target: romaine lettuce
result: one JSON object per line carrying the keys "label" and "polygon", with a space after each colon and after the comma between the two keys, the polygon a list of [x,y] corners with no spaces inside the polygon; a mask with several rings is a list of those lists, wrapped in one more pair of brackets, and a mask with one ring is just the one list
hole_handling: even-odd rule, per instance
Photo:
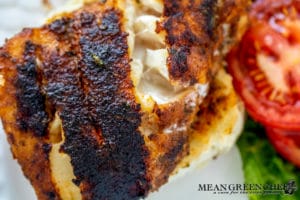
{"label": "romaine lettuce", "polygon": [[241,137],[238,142],[238,145],[242,156],[245,181],[246,184],[283,184],[287,183],[291,180],[295,180],[298,187],[298,190],[292,195],[287,195],[283,194],[279,195],[265,195],[249,194],[249,199],[252,200],[300,200],[300,170],[295,167],[283,159],[278,155],[273,147],[269,142],[267,138],[263,127],[252,120],[248,119],[246,123],[245,129]]}

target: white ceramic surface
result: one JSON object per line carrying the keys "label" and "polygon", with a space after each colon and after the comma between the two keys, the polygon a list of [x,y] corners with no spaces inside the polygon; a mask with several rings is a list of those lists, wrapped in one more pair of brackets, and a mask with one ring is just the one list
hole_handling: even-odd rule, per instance
{"label": "white ceramic surface", "polygon": [[[146,200],[164,200],[168,199],[177,200],[201,200],[199,199],[208,200],[247,200],[246,195],[216,195],[211,192],[198,192],[198,184],[232,184],[243,183],[243,175],[241,165],[242,165],[239,152],[236,145],[231,151],[210,162],[206,166],[198,168],[179,178],[174,181],[163,186],[159,191],[152,194]],[[0,200],[35,200],[36,198],[32,189],[28,181],[24,177],[16,161],[13,160],[5,137],[2,130],[0,133],[0,188]]]}
{"label": "white ceramic surface", "polygon": [[[210,192],[198,192],[198,184],[205,183],[205,184],[214,183],[243,183],[242,165],[240,155],[236,146],[231,151],[221,156],[204,167],[196,169],[168,184],[162,187],[159,192],[151,194],[147,199],[152,200],[164,200],[168,199],[177,200],[197,200],[201,199],[210,200],[246,200],[247,197],[243,195],[214,195]],[[0,0],[0,44],[3,44],[5,38],[10,37],[22,29],[22,27],[31,26],[38,26],[46,16],[47,10],[42,5],[42,0]],[[1,126],[0,129],[0,200],[35,200],[36,198],[32,189],[29,183],[24,177],[16,161],[13,160]],[[59,4],[65,0],[55,0],[55,4]]]}

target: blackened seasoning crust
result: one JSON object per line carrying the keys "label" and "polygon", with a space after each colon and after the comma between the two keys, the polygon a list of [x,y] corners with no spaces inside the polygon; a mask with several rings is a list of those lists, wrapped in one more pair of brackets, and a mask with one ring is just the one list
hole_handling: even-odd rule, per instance
{"label": "blackened seasoning crust", "polygon": [[33,30],[29,29],[24,29],[24,31],[11,40],[7,42],[6,46],[0,49],[0,72],[5,78],[5,84],[0,89],[0,113],[5,131],[6,131],[8,140],[11,145],[11,151],[20,164],[25,175],[35,187],[35,192],[40,200],[60,200],[58,192],[51,178],[51,174],[49,157],[49,153],[52,147],[48,140],[48,133],[47,129],[48,125],[49,117],[46,111],[45,96],[43,95],[40,76],[39,68],[37,64],[37,54],[39,47],[32,42],[32,38]]}
{"label": "blackened seasoning crust", "polygon": [[33,133],[38,136],[42,136],[46,135],[47,131],[48,123],[48,116],[45,110],[45,98],[42,94],[39,87],[37,67],[35,54],[36,46],[29,41],[25,43],[24,58],[24,64],[17,64],[17,70],[18,74],[15,85],[16,87],[16,95],[18,108],[19,112],[18,111],[17,121],[19,126],[22,131],[29,131]]}
{"label": "blackened seasoning crust", "polygon": [[[102,136],[102,145],[97,147],[83,145],[86,155],[90,156],[90,160],[82,159],[72,159],[75,167],[74,171],[78,178],[84,181],[89,180],[89,186],[93,188],[92,193],[92,199],[138,199],[138,197],[144,196],[150,188],[146,178],[146,172],[145,159],[148,154],[144,146],[144,141],[141,133],[137,130],[141,123],[140,109],[129,90],[133,87],[130,80],[130,67],[127,52],[127,34],[122,31],[120,26],[121,16],[119,12],[115,10],[111,10],[106,12],[102,18],[102,23],[96,28],[95,21],[85,25],[83,29],[84,34],[80,39],[80,49],[83,58],[80,64],[84,82],[89,88],[86,94],[85,104],[89,110],[90,122],[96,131],[100,131]],[[68,146],[68,139],[63,148],[72,156],[76,158],[83,153],[76,146],[86,142],[89,144],[89,138],[81,138],[75,139],[73,136],[70,144],[71,150]],[[128,96],[124,96],[127,92],[123,90],[128,90]],[[116,183],[118,186],[117,190],[115,187]],[[84,169],[83,174],[80,170]]]}
{"label": "blackened seasoning crust", "polygon": [[182,47],[183,48],[178,47],[180,48],[171,49],[170,51],[170,55],[171,65],[172,67],[170,72],[173,77],[177,77],[178,78],[182,76],[182,74],[186,73],[188,71],[187,58],[187,57],[189,54],[190,53],[188,48]]}
{"label": "blackened seasoning crust", "polygon": [[206,77],[211,61],[214,46],[216,43],[216,36],[219,35],[219,24],[215,23],[215,18],[219,15],[217,7],[217,0],[189,1],[182,1],[164,0],[164,14],[165,18],[161,24],[161,28],[156,31],[166,30],[167,34],[166,41],[169,52],[168,65],[170,76],[173,80],[180,82],[193,84],[195,81],[190,80],[196,80],[196,82],[206,82],[207,77]]}
{"label": "blackened seasoning crust", "polygon": [[[16,37],[22,42],[16,39],[11,41],[2,51],[1,63],[16,60],[11,67],[0,71],[9,77],[10,69],[14,71],[13,77],[7,81],[14,79],[12,98],[16,98],[16,124],[17,130],[9,137],[14,144],[16,155],[24,166],[26,162],[17,141],[27,149],[31,138],[42,143],[34,144],[35,151],[41,153],[36,156],[42,159],[37,162],[36,157],[32,156],[28,161],[35,170],[38,166],[49,171],[49,156],[52,146],[45,141],[49,141],[48,130],[48,125],[56,112],[60,118],[64,135],[64,142],[60,150],[70,156],[75,178],[73,182],[80,188],[83,200],[101,200],[138,199],[145,196],[151,189],[146,163],[149,156],[143,137],[138,129],[141,124],[141,107],[136,103],[133,85],[131,80],[127,41],[127,35],[122,26],[123,16],[113,0],[106,4],[96,3],[86,6],[79,10],[59,18],[39,29],[27,29]],[[58,199],[59,191],[45,190],[39,184],[48,185],[38,178],[36,182],[32,182],[35,188],[42,188],[41,192],[37,193],[40,200]],[[51,176],[45,172],[42,177],[25,170],[25,174],[32,180],[39,176],[51,181]],[[38,165],[39,162],[45,162],[45,166]],[[37,173],[41,173],[43,169],[38,169]],[[15,135],[18,131],[22,137]],[[5,86],[11,87],[10,83]],[[22,41],[22,37],[27,40]],[[22,141],[18,140],[23,137]]]}
{"label": "blackened seasoning crust", "polygon": [[203,2],[199,7],[199,12],[203,14],[204,19],[206,26],[203,27],[205,31],[208,35],[211,39],[212,38],[216,35],[217,35],[214,31],[217,24],[216,23],[215,17],[218,15],[216,15],[217,7],[217,1],[215,0],[203,0]]}
{"label": "blackened seasoning crust", "polygon": [[[50,101],[59,112],[65,135],[65,142],[62,150],[70,156],[76,178],[75,182],[82,190],[83,199],[137,199],[146,195],[150,188],[146,175],[146,168],[145,161],[148,155],[141,133],[137,130],[141,122],[140,107],[135,102],[130,79],[130,68],[127,50],[127,34],[122,31],[120,23],[122,17],[119,11],[112,9],[100,13],[82,12],[75,15],[76,22],[64,18],[62,23],[58,20],[49,25],[51,31],[58,37],[62,34],[74,39],[63,42],[71,44],[70,48],[77,57],[73,57],[68,54],[62,56],[57,52],[46,58],[44,74],[49,83],[45,86]],[[67,27],[63,31],[54,24],[63,24]]]}
{"label": "blackened seasoning crust", "polygon": [[[89,20],[100,17],[89,13],[80,13],[80,17],[82,35],[78,38],[80,46],[74,45],[73,50],[77,50],[81,57],[75,65],[72,57],[62,65],[66,74],[60,71],[60,66],[55,73],[55,66],[51,66],[51,62],[61,58],[55,56],[50,60],[46,76],[52,77],[47,86],[47,91],[53,104],[58,105],[66,138],[63,149],[71,157],[74,173],[77,178],[76,183],[80,185],[84,199],[136,199],[145,195],[150,188],[146,178],[146,172],[145,159],[148,154],[144,146],[144,142],[141,134],[137,129],[141,123],[140,108],[135,102],[131,93],[132,85],[128,79],[130,70],[129,61],[127,54],[127,34],[123,33],[120,28],[121,15],[115,10],[109,10],[103,14],[101,19],[102,23],[98,25],[96,20]],[[77,34],[75,29],[63,34]],[[128,91],[121,91],[123,86]],[[117,183],[118,189],[114,188]]]}

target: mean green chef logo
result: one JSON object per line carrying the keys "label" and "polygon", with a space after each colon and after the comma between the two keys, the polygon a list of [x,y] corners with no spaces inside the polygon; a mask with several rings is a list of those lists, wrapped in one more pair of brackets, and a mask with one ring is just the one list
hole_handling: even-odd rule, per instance
{"label": "mean green chef logo", "polygon": [[292,195],[297,191],[297,187],[296,182],[295,180],[290,180],[286,185],[285,183],[285,187],[284,190],[285,194]]}
{"label": "mean green chef logo", "polygon": [[199,184],[198,187],[198,191],[203,192],[211,192],[214,194],[220,194],[224,195],[225,194],[232,195],[236,194],[261,195],[292,195],[298,190],[297,185],[295,180],[291,180],[287,182],[289,183],[281,184]]}

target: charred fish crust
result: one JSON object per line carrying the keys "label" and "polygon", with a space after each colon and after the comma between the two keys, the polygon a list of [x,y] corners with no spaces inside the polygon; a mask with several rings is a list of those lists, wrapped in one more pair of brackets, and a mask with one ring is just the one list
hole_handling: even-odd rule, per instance
{"label": "charred fish crust", "polygon": [[175,144],[167,153],[160,157],[158,159],[167,167],[165,168],[166,172],[165,174],[170,174],[174,169],[179,161],[178,158],[180,158],[183,156],[185,156],[181,154],[188,152],[186,151],[187,147],[188,136],[180,134],[178,134],[178,136],[174,138],[174,144]]}
{"label": "charred fish crust", "polygon": [[[72,32],[72,30],[70,26],[71,24],[72,26],[73,19],[65,17],[64,17],[60,19],[58,19],[56,20],[47,26],[46,26],[49,30],[58,35],[63,35],[69,33],[67,32]],[[59,37],[59,38],[63,39],[60,37]],[[67,34],[66,37],[68,36]]]}
{"label": "charred fish crust", "polygon": [[36,51],[37,47],[38,46],[33,43],[31,43],[33,42],[29,40],[25,42],[25,46],[23,56],[24,54],[24,60],[26,60],[30,58],[30,56],[34,55]]}
{"label": "charred fish crust", "polygon": [[104,15],[102,19],[102,22],[99,28],[100,28],[103,35],[106,35],[113,36],[119,33],[120,33],[120,17],[121,13],[118,11],[114,9],[110,9],[112,10],[108,10]]}
{"label": "charred fish crust", "polygon": [[[170,54],[167,63],[170,76],[173,80],[187,83],[189,84],[191,79],[198,80],[204,73],[199,69],[208,63],[203,63],[203,66],[199,66],[199,64],[190,62],[192,59],[196,59],[200,60],[200,58],[207,60],[207,54],[200,54],[202,47],[205,51],[209,49],[212,38],[210,37],[215,30],[214,19],[210,19],[214,13],[210,13],[214,8],[214,1],[210,0],[200,1],[194,1],[190,0],[186,1],[178,1],[164,0],[165,9],[163,14],[165,18],[161,23],[161,27],[166,31],[166,43]],[[175,9],[170,7],[175,4]],[[159,33],[162,30],[158,29]],[[201,79],[205,79],[203,76]]]}
{"label": "charred fish crust", "polygon": [[173,77],[178,78],[182,76],[182,74],[186,73],[188,71],[187,58],[190,53],[189,48],[185,47],[181,47],[179,48],[171,48],[170,52],[171,68],[170,72]]}
{"label": "charred fish crust", "polygon": [[45,193],[49,200],[56,200],[58,198],[56,194],[57,193],[50,191],[52,192],[45,192]]}
{"label": "charred fish crust", "polygon": [[177,1],[168,0],[164,0],[164,15],[166,16],[170,16],[175,14],[173,13],[179,13],[181,11],[180,7],[180,3]]}
{"label": "charred fish crust", "polygon": [[202,27],[211,39],[212,39],[215,37],[216,23],[216,19],[215,19],[217,15],[216,16],[217,6],[217,0],[203,0],[199,7],[199,12],[203,15],[204,21],[204,23]]}
{"label": "charred fish crust", "polygon": [[[112,37],[117,34],[119,33],[119,25],[120,23],[119,18],[121,14],[118,10],[114,9],[109,9],[105,11],[105,12],[101,18],[102,19],[95,20],[95,14],[87,12],[87,11],[82,12],[79,17],[82,31],[83,31],[83,34],[87,37],[97,38],[99,42],[101,42],[103,36],[108,36]],[[100,24],[99,26],[99,22],[100,20]]]}
{"label": "charred fish crust", "polygon": [[[140,107],[135,102],[133,94],[125,94],[120,88],[125,88],[132,93],[132,85],[128,84],[130,75],[130,69],[128,55],[127,34],[122,31],[120,25],[121,16],[119,12],[114,10],[109,10],[104,14],[96,34],[90,35],[91,34],[83,35],[80,43],[83,56],[82,71],[84,79],[89,86],[90,90],[87,94],[86,104],[95,109],[89,111],[93,117],[93,125],[96,129],[100,129],[104,141],[104,145],[96,147],[98,154],[93,157],[92,163],[99,171],[95,174],[89,170],[84,171],[82,175],[78,174],[79,177],[83,176],[88,180],[90,185],[95,186],[91,193],[94,199],[137,199],[142,196],[146,195],[150,188],[146,175],[146,169],[145,160],[148,156],[142,136],[138,129],[141,123]],[[110,187],[116,183],[120,186],[117,191]],[[77,164],[73,166],[79,166],[86,165],[86,163]],[[90,30],[93,27],[85,27]],[[84,28],[82,32],[86,32]]]}
{"label": "charred fish crust", "polygon": [[40,192],[39,197],[41,197],[41,199],[50,200],[61,200],[53,183],[51,179],[50,171],[49,167],[50,163],[49,156],[50,149],[52,148],[51,144],[47,144],[42,142],[40,143],[35,143],[34,148],[33,150],[34,154],[31,158],[31,159],[25,161],[27,170],[29,171],[30,176],[30,180],[38,184],[44,183],[45,185],[41,184],[39,192]]}
{"label": "charred fish crust", "polygon": [[37,66],[35,54],[36,46],[31,42],[29,41],[25,43],[24,56],[24,63],[16,65],[17,74],[15,83],[16,91],[17,106],[18,110],[17,119],[17,123],[21,131],[32,132],[37,136],[44,136],[47,134],[47,130],[49,119],[48,115],[46,111],[45,100],[45,96],[42,94],[40,86],[39,87]]}
{"label": "charred fish crust", "polygon": [[[71,47],[64,53],[58,50],[44,57],[43,72],[47,83],[45,87],[48,99],[58,112],[64,132],[65,140],[61,150],[70,156],[75,178],[74,182],[79,185],[84,200],[97,199],[138,199],[145,196],[151,188],[147,175],[146,161],[149,155],[142,136],[138,129],[141,124],[141,108],[135,101],[133,87],[130,77],[130,69],[128,53],[127,34],[122,31],[121,23],[122,17],[121,12],[116,9],[108,9],[101,12],[88,12],[84,10],[75,14],[74,19],[68,26],[68,37],[63,41]],[[56,31],[52,28],[52,32],[59,37],[64,31]],[[76,58],[68,54],[71,49]],[[112,186],[118,185],[117,189]],[[49,27],[53,27],[50,23]]]}
{"label": "charred fish crust", "polygon": [[[104,69],[106,69],[114,67],[113,64],[120,56],[124,56],[125,52],[126,54],[126,49],[127,45],[121,46],[120,45],[116,43],[120,41],[119,38],[114,39],[113,43],[94,42],[86,38],[82,38],[80,42],[81,44],[84,60],[83,58],[84,63],[88,65],[89,67],[95,71],[101,72],[102,70],[103,74],[105,74],[109,73],[113,73],[113,71],[112,70],[108,71]],[[86,76],[88,77],[86,78],[92,78],[90,77]]]}
{"label": "charred fish crust", "polygon": [[92,13],[86,12],[84,12],[80,14],[80,20],[82,28],[83,26],[93,24],[91,23],[95,22],[95,20],[96,16]]}
{"label": "charred fish crust", "polygon": [[[182,13],[178,13],[174,15],[169,17],[164,23],[163,26],[169,34],[167,34],[167,41],[170,45],[174,45],[177,41],[180,35],[174,33],[174,29],[173,29],[175,25],[179,23],[177,22],[182,20],[183,15]],[[180,24],[185,28],[186,28],[186,25],[184,24]]]}

